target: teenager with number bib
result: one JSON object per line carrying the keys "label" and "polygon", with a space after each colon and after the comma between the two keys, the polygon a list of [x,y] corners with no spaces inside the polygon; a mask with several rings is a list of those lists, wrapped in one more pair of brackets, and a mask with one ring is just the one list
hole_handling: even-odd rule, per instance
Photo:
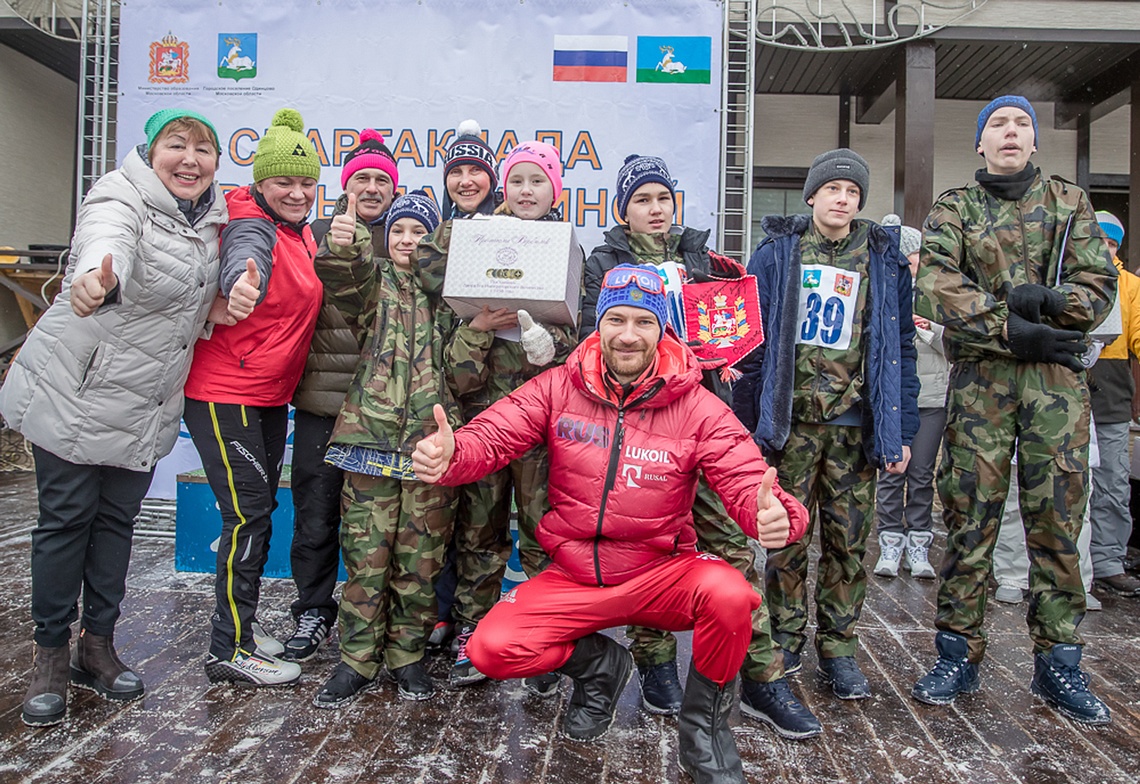
{"label": "teenager with number bib", "polygon": [[765,344],[744,362],[744,375],[733,391],[733,405],[790,492],[815,511],[804,539],[768,555],[766,581],[773,639],[782,649],[785,671],[798,670],[808,627],[807,587],[809,546],[815,521],[819,520],[821,553],[816,584],[818,676],[840,700],[870,698],[871,688],[856,662],[858,624],[868,581],[863,558],[873,519],[876,471],[881,467],[894,475],[905,472],[919,422],[911,276],[899,248],[899,230],[856,218],[867,197],[870,175],[865,159],[845,147],[820,155],[813,161],[802,193],[811,215],[766,216],[761,225],[767,236],[749,260],[748,271],[758,278]]}

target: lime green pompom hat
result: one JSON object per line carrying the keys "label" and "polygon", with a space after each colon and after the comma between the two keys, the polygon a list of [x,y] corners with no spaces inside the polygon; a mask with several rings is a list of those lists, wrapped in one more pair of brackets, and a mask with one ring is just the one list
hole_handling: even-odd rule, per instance
{"label": "lime green pompom hat", "polygon": [[253,178],[256,183],[270,177],[297,176],[319,179],[322,166],[312,142],[304,135],[304,124],[301,114],[294,109],[287,108],[277,111],[272,120],[271,126],[258,143],[253,163]]}
{"label": "lime green pompom hat", "polygon": [[144,130],[148,148],[153,146],[155,141],[165,127],[175,120],[186,118],[197,120],[206,126],[212,134],[216,150],[221,151],[217,132],[213,125],[206,117],[199,113],[191,110],[178,108],[169,108],[160,110],[151,115],[144,125]]}

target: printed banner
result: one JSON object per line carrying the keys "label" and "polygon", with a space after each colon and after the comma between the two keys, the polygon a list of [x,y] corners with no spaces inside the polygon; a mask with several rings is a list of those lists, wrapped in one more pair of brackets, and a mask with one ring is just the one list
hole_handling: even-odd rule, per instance
{"label": "printed banner", "polygon": [[383,133],[399,164],[401,190],[423,188],[441,201],[443,157],[459,122],[477,119],[500,160],[519,142],[537,138],[561,148],[565,189],[559,205],[588,251],[601,241],[603,230],[617,223],[615,179],[626,156],[633,153],[664,157],[678,186],[678,221],[698,229],[717,229],[723,5],[715,0],[598,0],[580,4],[554,0],[533,0],[513,5],[487,0],[321,0],[219,0],[186,0],[175,7],[166,0],[136,0],[121,7],[118,125],[118,160],[142,140],[145,120],[157,109],[176,106],[199,110],[216,125],[223,148],[218,178],[225,188],[248,184],[255,147],[277,108],[299,109],[324,166],[313,218],[328,217],[340,193],[339,174],[346,153],[357,144],[360,128],[371,127]]}

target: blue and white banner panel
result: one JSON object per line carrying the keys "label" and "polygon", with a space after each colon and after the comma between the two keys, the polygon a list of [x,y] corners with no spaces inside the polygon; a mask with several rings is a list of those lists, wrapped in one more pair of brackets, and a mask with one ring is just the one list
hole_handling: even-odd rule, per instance
{"label": "blue and white banner panel", "polygon": [[413,3],[402,0],[185,0],[173,6],[168,0],[134,0],[121,6],[118,141],[119,159],[143,138],[144,120],[157,109],[175,106],[198,110],[214,122],[223,144],[219,181],[231,187],[249,183],[255,146],[277,108],[294,107],[301,112],[324,165],[314,218],[329,216],[340,191],[340,167],[363,127],[380,130],[399,163],[401,189],[423,188],[441,200],[443,155],[462,119],[477,119],[500,159],[517,143],[536,138],[559,146],[564,166],[563,211],[588,251],[615,222],[615,177],[626,156],[633,153],[663,156],[679,186],[679,223],[717,231],[723,6],[714,0],[423,0]]}

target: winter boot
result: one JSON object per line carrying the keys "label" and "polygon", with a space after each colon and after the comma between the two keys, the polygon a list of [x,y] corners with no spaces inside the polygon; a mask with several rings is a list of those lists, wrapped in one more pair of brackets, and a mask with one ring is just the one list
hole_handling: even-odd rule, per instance
{"label": "winter boot", "polygon": [[728,720],[735,701],[736,677],[723,687],[705,678],[691,663],[683,702],[678,719],[679,766],[698,784],[741,784],[745,782],[742,764]]}
{"label": "winter boot", "polygon": [[929,552],[934,536],[931,531],[910,531],[907,536],[903,560],[903,566],[910,572],[912,577],[926,579],[933,579],[936,575],[935,569],[929,560]]}
{"label": "winter boot", "polygon": [[123,701],[136,700],[144,695],[144,685],[140,678],[119,659],[113,644],[113,636],[99,636],[82,629],[71,658],[70,671],[71,682],[78,687],[90,689],[108,699]]}
{"label": "winter boot", "polygon": [[1079,668],[1083,647],[1073,644],[1055,644],[1049,653],[1038,653],[1035,657],[1035,673],[1031,683],[1031,691],[1059,712],[1076,721],[1091,725],[1103,725],[1111,723],[1109,708],[1088,689],[1089,676]]}
{"label": "winter boot", "polygon": [[338,663],[333,673],[313,698],[311,703],[314,707],[324,709],[332,709],[339,708],[352,702],[375,684],[375,679],[366,677],[358,673],[349,665],[342,661]]}
{"label": "winter boot", "polygon": [[612,639],[597,632],[578,640],[571,656],[559,671],[574,680],[574,687],[563,725],[563,733],[572,740],[591,741],[601,737],[608,731],[614,719],[619,699],[634,671],[633,657],[627,649]]}
{"label": "winter boot", "polygon": [[673,659],[659,664],[638,668],[643,707],[651,713],[661,715],[677,715],[684,697],[680,684],[676,660]]}
{"label": "winter boot", "polygon": [[968,644],[966,638],[960,635],[939,630],[935,640],[938,658],[931,672],[919,679],[912,689],[912,696],[920,702],[933,705],[943,705],[951,703],[961,693],[971,693],[980,690],[978,666],[967,660]]}
{"label": "winter boot", "polygon": [[844,700],[853,700],[869,698],[871,694],[870,686],[861,671],[853,655],[830,658],[821,658],[817,672],[819,679],[830,685],[835,696]]}
{"label": "winter boot", "polygon": [[780,736],[789,739],[803,739],[819,736],[822,732],[822,726],[810,710],[797,699],[791,690],[786,677],[769,683],[763,683],[742,679],[740,708],[742,714],[767,724]]}
{"label": "winter boot", "polygon": [[883,531],[879,535],[880,556],[874,568],[873,573],[878,576],[889,577],[897,577],[901,559],[906,541],[906,537],[902,534]]}
{"label": "winter boot", "polygon": [[26,725],[34,727],[58,724],[65,719],[67,710],[68,672],[69,650],[66,644],[60,647],[48,648],[37,644],[35,648],[33,672],[23,702],[22,719]]}

